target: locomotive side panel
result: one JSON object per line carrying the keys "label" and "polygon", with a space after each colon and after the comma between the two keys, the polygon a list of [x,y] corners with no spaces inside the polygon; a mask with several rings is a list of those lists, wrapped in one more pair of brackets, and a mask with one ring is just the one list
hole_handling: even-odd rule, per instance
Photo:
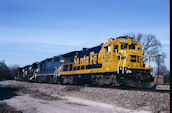
{"label": "locomotive side panel", "polygon": [[38,75],[45,74],[45,75],[48,74],[46,75],[50,74],[49,75],[54,73],[56,69],[58,69],[61,65],[62,63],[63,65],[64,60],[63,62],[64,59],[62,55],[58,55],[60,56],[56,56],[42,61],[38,64],[38,68],[39,72],[38,70]]}
{"label": "locomotive side panel", "polygon": [[64,61],[63,55],[57,55],[59,56],[55,56],[51,58],[49,58],[40,62],[38,65],[38,71],[36,75],[36,81],[39,82],[44,82],[53,83],[54,76],[56,77],[58,73],[58,70],[62,63],[63,65]]}
{"label": "locomotive side panel", "polygon": [[97,47],[86,49],[82,50],[84,51],[77,52],[71,56],[70,57],[66,57],[65,60],[65,61],[69,59],[70,58],[71,58],[73,59],[69,61],[71,62],[64,62],[66,63],[62,66],[63,70],[60,73],[60,75],[68,75],[79,74],[84,73],[82,74],[90,73],[94,73],[95,69],[96,71],[100,71],[101,68],[102,70],[102,64],[103,63],[99,62],[99,53],[101,49],[101,46],[97,46]]}

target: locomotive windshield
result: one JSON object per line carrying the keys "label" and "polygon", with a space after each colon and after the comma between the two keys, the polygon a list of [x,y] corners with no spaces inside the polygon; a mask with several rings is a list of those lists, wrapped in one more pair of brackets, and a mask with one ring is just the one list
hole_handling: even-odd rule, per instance
{"label": "locomotive windshield", "polygon": [[127,49],[128,47],[127,46],[129,45],[125,44],[122,44],[121,47],[121,49]]}
{"label": "locomotive windshield", "polygon": [[[130,49],[135,49],[135,45],[133,44],[129,45],[125,44],[122,44],[121,47],[122,50],[125,50],[129,48]],[[129,46],[129,47],[128,48],[128,46]]]}
{"label": "locomotive windshield", "polygon": [[131,44],[133,45],[129,45],[129,49],[135,49],[135,45]]}
{"label": "locomotive windshield", "polygon": [[116,53],[117,52],[118,54],[118,45],[114,45],[114,52]]}

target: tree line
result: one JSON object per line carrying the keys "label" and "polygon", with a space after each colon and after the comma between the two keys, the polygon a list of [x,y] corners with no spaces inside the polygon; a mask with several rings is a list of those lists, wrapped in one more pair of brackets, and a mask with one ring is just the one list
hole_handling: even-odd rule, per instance
{"label": "tree line", "polygon": [[8,66],[6,65],[4,60],[2,61],[0,61],[0,80],[4,80],[7,79],[10,80],[15,78],[13,77],[17,75],[19,66],[18,65]]}

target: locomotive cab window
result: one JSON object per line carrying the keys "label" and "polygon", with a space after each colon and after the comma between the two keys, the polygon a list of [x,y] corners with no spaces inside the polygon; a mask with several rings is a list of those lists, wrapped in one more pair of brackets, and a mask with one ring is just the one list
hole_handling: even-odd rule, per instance
{"label": "locomotive cab window", "polygon": [[129,45],[129,49],[135,49],[135,45],[133,44],[131,45]]}
{"label": "locomotive cab window", "polygon": [[114,45],[114,53],[118,53],[118,45]]}
{"label": "locomotive cab window", "polygon": [[127,49],[127,44],[122,44],[121,47],[121,49]]}
{"label": "locomotive cab window", "polygon": [[54,62],[58,62],[57,61],[59,62],[59,60],[60,62],[59,57],[55,57],[54,60]]}
{"label": "locomotive cab window", "polygon": [[47,59],[47,62],[51,62],[51,59]]}
{"label": "locomotive cab window", "polygon": [[110,51],[110,46],[104,47],[105,49],[105,53],[109,53]]}

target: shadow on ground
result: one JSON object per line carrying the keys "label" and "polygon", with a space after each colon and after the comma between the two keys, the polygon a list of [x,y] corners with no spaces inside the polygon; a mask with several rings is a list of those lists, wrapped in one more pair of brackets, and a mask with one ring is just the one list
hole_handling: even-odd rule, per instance
{"label": "shadow on ground", "polygon": [[5,87],[1,85],[0,86],[0,101],[7,99],[9,99],[15,96],[17,96],[17,94],[15,92],[19,90],[16,88]]}

